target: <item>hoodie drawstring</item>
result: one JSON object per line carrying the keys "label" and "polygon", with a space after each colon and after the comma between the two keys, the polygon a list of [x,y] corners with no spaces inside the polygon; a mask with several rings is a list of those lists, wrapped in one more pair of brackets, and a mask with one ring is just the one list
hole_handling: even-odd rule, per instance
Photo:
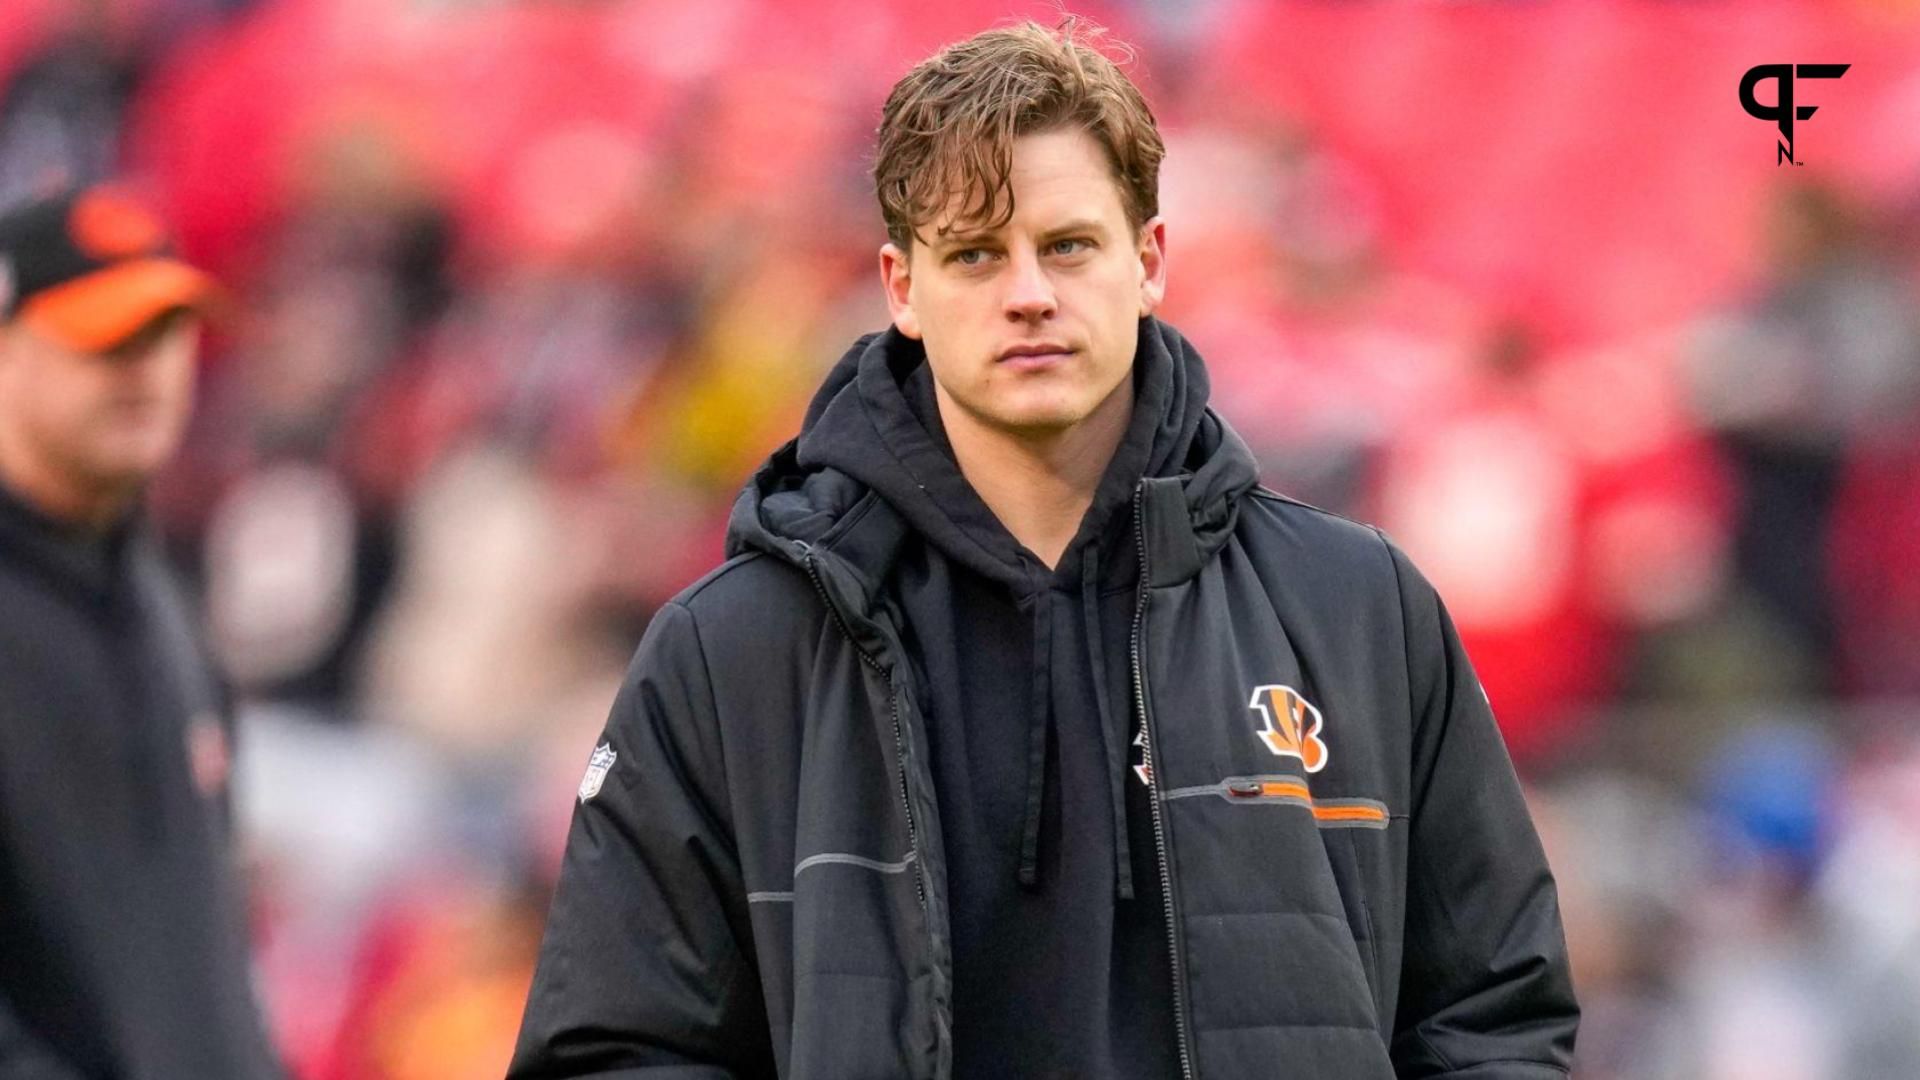
{"label": "hoodie drawstring", "polygon": [[1093,678],[1096,710],[1106,756],[1114,830],[1115,867],[1117,896],[1129,901],[1134,897],[1125,796],[1126,746],[1124,731],[1116,730],[1110,705],[1099,603],[1099,576],[1100,549],[1097,541],[1089,544],[1083,565],[1082,584],[1083,611]]}
{"label": "hoodie drawstring", "polygon": [[1047,759],[1047,744],[1052,722],[1051,707],[1051,586],[1044,584],[1031,597],[1034,608],[1029,721],[1027,793],[1018,879],[1022,886],[1031,889],[1038,885],[1038,846]]}

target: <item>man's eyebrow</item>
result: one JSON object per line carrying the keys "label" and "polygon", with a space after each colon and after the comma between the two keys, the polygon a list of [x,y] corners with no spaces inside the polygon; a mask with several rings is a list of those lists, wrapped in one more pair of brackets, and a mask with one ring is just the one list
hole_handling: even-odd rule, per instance
{"label": "man's eyebrow", "polygon": [[993,242],[996,238],[996,234],[988,229],[950,232],[940,235],[932,246],[937,250],[941,250],[978,245]]}
{"label": "man's eyebrow", "polygon": [[[999,230],[972,229],[947,233],[941,236],[930,246],[936,250],[949,250],[995,243],[999,240]],[[1047,229],[1038,236],[1042,245],[1065,236],[1091,234],[1103,236],[1107,233],[1106,225],[1094,217],[1072,219]]]}
{"label": "man's eyebrow", "polygon": [[1106,229],[1105,225],[1096,219],[1084,218],[1072,220],[1050,228],[1039,235],[1043,243],[1069,235],[1090,233],[1104,236]]}

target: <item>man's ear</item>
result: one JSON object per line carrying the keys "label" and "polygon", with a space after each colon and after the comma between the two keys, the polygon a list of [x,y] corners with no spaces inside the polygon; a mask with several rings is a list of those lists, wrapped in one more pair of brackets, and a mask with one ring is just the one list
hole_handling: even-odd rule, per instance
{"label": "man's ear", "polygon": [[920,327],[911,303],[911,270],[906,253],[890,241],[880,249],[879,260],[882,282],[893,324],[905,336],[917,340],[921,338]]}
{"label": "man's ear", "polygon": [[1138,255],[1141,266],[1140,297],[1140,315],[1144,317],[1152,314],[1164,300],[1166,287],[1165,231],[1163,218],[1156,216],[1141,226],[1138,236]]}

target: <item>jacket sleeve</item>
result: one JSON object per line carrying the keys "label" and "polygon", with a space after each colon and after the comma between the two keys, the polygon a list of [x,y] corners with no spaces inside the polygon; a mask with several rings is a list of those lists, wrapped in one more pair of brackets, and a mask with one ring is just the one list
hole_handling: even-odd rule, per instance
{"label": "jacket sleeve", "polygon": [[671,602],[656,614],[637,650],[598,747],[613,752],[597,792],[578,798],[509,1080],[596,1076],[650,1080],[722,1080],[772,1075],[770,1040],[751,943],[742,877],[734,845],[711,686],[692,611]]}
{"label": "jacket sleeve", "polygon": [[1433,589],[1398,548],[1392,549],[1402,600],[1414,726],[1403,965],[1392,1055],[1399,1076],[1469,1080],[1560,1080],[1570,1069],[1578,1019],[1555,886],[1487,698],[1463,650],[1453,623]]}

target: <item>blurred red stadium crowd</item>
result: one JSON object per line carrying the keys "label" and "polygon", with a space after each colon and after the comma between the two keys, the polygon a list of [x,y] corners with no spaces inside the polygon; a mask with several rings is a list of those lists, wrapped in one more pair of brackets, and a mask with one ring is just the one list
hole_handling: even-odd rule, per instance
{"label": "blurred red stadium crowd", "polygon": [[[1533,795],[1561,883],[1583,1003],[1582,1077],[1873,1077],[1920,1073],[1920,921],[1909,899],[1920,882],[1920,104],[1920,10],[1889,3],[1565,5],[1192,3],[1075,5],[1139,46],[1138,76],[1169,137],[1163,196],[1174,277],[1165,314],[1210,357],[1217,404],[1261,455],[1267,485],[1385,527],[1447,597]],[[326,0],[12,0],[0,34],[0,201],[64,174],[137,176],[171,212],[186,251],[230,286],[189,450],[154,493],[155,513],[200,592],[220,657],[244,704],[242,789],[264,994],[289,1063],[311,1079],[498,1076],[516,1028],[575,780],[638,633],[653,608],[718,560],[725,510],[753,465],[796,429],[809,391],[847,341],[883,324],[868,140],[887,86],[919,56],[1026,7],[997,3]],[[1776,164],[1772,129],[1741,112],[1734,91],[1746,67],[1784,59],[1850,62],[1800,131],[1798,168]]]}

